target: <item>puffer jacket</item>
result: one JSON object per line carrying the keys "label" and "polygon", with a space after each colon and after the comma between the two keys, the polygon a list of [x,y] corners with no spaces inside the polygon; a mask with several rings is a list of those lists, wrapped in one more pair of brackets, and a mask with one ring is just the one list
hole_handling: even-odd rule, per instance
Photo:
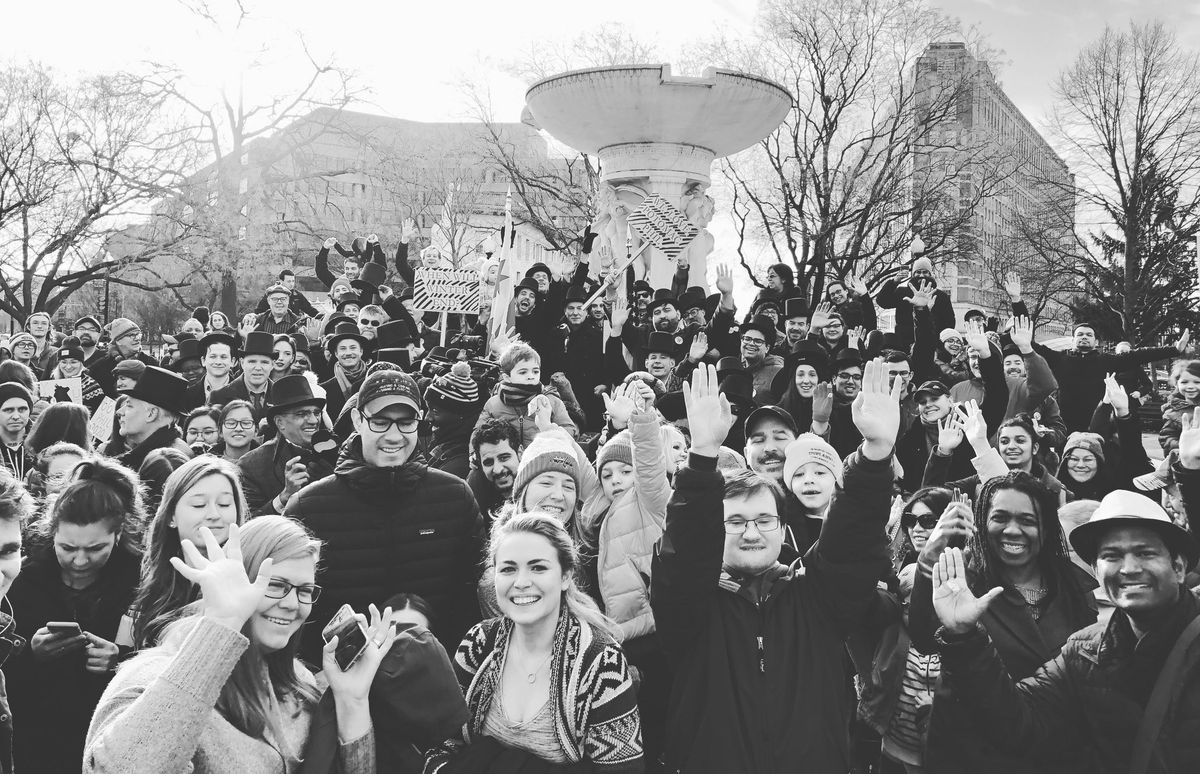
{"label": "puffer jacket", "polygon": [[598,580],[606,614],[620,625],[623,642],[654,632],[654,620],[649,598],[651,567],[655,546],[664,533],[667,506],[672,490],[666,475],[662,438],[655,412],[643,412],[631,417],[629,428],[632,443],[635,486],[614,501],[609,500],[601,488],[583,508],[585,523],[594,524],[599,521]]}
{"label": "puffer jacket", "polygon": [[[498,419],[513,425],[518,431],[522,448],[527,448],[538,431],[533,417],[528,414],[528,400],[514,405],[507,404],[497,392],[486,401],[476,423],[476,429],[489,419]],[[578,438],[578,428],[571,419],[562,400],[553,394],[545,394],[551,404],[551,422],[561,427],[573,438]]]}
{"label": "puffer jacket", "polygon": [[379,605],[399,591],[420,594],[436,612],[434,633],[448,650],[457,646],[469,627],[480,620],[474,589],[481,553],[481,520],[474,497],[464,481],[429,465],[416,453],[403,465],[386,469],[365,464],[361,439],[356,433],[343,444],[334,474],[304,487],[288,501],[283,515],[299,520],[324,543],[317,580],[324,590],[314,605],[302,635],[301,656],[311,663],[320,663],[321,630],[343,604],[349,603],[357,612],[365,612],[370,603]]}
{"label": "puffer jacket", "polygon": [[1163,424],[1159,434],[1159,441],[1165,455],[1179,447],[1179,439],[1182,429],[1182,414],[1186,411],[1190,412],[1195,408],[1200,407],[1200,401],[1194,402],[1189,400],[1177,392],[1173,392],[1162,405]]}

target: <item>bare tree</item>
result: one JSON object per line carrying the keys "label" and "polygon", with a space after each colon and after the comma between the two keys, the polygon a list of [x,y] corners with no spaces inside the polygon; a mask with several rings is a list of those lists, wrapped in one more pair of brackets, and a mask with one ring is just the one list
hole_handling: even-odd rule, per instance
{"label": "bare tree", "polygon": [[1086,300],[1115,317],[1125,337],[1137,343],[1152,342],[1186,322],[1194,305],[1194,272],[1186,260],[1194,255],[1194,240],[1200,229],[1200,57],[1180,46],[1174,34],[1160,22],[1132,24],[1126,31],[1107,29],[1099,39],[1086,47],[1058,79],[1052,123],[1053,134],[1075,172],[1083,218],[1099,226],[1078,229],[1072,250],[1077,256],[1075,275],[1086,290]]}
{"label": "bare tree", "polygon": [[926,255],[937,261],[968,255],[973,246],[960,238],[980,203],[995,195],[1017,164],[984,132],[968,131],[957,122],[980,80],[991,75],[985,64],[967,56],[957,70],[934,69],[920,58],[932,41],[969,36],[956,22],[920,0],[769,0],[762,5],[756,33],[748,40],[718,39],[710,45],[710,58],[725,65],[771,77],[791,90],[795,102],[780,128],[754,148],[719,164],[731,196],[731,209],[739,234],[738,254],[749,275],[759,285],[751,255],[765,242],[774,261],[795,266],[798,283],[818,298],[829,279],[863,275],[875,286],[899,271],[916,229],[926,244]]}
{"label": "bare tree", "polygon": [[[148,264],[172,246],[176,238],[133,243],[124,236],[129,219],[146,214],[153,197],[181,156],[175,133],[163,129],[161,101],[135,81],[119,75],[89,77],[75,82],[36,65],[12,65],[0,70],[0,276],[0,308],[21,322],[33,311],[55,312],[73,294],[97,278],[120,285],[160,290],[164,287]],[[113,250],[114,240],[123,243],[120,251]],[[153,232],[159,225],[151,221],[146,229]]]}

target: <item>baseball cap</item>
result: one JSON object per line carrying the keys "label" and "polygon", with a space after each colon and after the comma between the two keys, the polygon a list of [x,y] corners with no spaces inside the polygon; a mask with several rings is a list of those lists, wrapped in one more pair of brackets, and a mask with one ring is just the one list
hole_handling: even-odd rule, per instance
{"label": "baseball cap", "polygon": [[921,384],[913,394],[914,401],[919,400],[923,393],[932,397],[937,397],[945,395],[949,395],[949,390],[943,382],[935,380],[930,380]]}
{"label": "baseball cap", "polygon": [[405,372],[387,369],[368,375],[358,393],[358,405],[362,411],[373,402],[381,398],[391,398],[386,405],[400,404],[409,406],[420,416],[422,412],[420,392],[414,379]]}

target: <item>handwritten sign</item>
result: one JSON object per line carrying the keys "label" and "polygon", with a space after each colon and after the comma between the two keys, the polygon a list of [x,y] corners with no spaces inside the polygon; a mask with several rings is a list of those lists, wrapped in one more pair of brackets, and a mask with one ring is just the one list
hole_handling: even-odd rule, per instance
{"label": "handwritten sign", "polygon": [[417,268],[415,272],[415,279],[413,289],[413,302],[416,309],[423,312],[478,314],[480,308],[479,273],[474,271],[427,268]]}
{"label": "handwritten sign", "polygon": [[110,439],[113,426],[116,407],[116,401],[112,398],[106,396],[102,402],[93,413],[89,422],[89,430],[93,438],[101,442],[106,442]]}

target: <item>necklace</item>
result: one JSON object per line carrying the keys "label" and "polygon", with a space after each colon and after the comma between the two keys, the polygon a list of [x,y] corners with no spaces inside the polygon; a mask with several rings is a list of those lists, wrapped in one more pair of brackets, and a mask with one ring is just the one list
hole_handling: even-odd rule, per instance
{"label": "necklace", "polygon": [[534,670],[527,673],[527,680],[528,684],[532,685],[536,682],[537,676],[546,665],[553,654],[553,649],[547,655]]}

